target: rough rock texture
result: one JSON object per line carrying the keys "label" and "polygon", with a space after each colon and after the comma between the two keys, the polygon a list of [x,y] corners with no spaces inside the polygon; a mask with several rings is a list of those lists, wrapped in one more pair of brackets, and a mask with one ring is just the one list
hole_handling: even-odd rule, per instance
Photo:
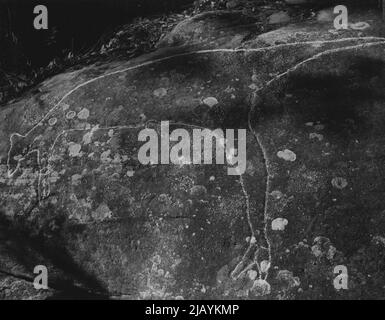
{"label": "rough rock texture", "polygon": [[[384,95],[385,61],[383,55],[385,39],[352,37],[382,36],[383,30],[381,23],[370,20],[371,27],[363,32],[352,30],[330,33],[331,26],[313,23],[294,25],[265,34],[237,42],[238,50],[201,50],[192,36],[194,46],[166,49],[138,59],[93,66],[59,75],[42,83],[37,89],[0,111],[0,197],[1,219],[0,270],[13,274],[26,274],[30,280],[34,265],[44,264],[48,267],[53,296],[92,295],[100,297],[172,299],[187,298],[265,298],[270,299],[383,298],[385,284],[384,261],[385,250],[384,155],[385,99]],[[158,130],[161,119],[173,122],[173,128],[240,128],[247,128],[247,171],[241,176],[228,176],[226,165],[141,165],[137,159],[139,131],[146,127]],[[0,292],[6,298],[33,298],[35,293],[22,289],[9,276],[0,282]],[[337,264],[347,266],[349,273],[349,289],[338,291],[333,288],[334,268]],[[360,15],[359,21],[375,16]]]}
{"label": "rough rock texture", "polygon": [[18,279],[9,276],[0,278],[0,300],[19,300],[23,299],[34,300],[40,300],[49,299],[54,293],[50,290],[36,290],[30,282],[24,280]]}
{"label": "rough rock texture", "polygon": [[201,46],[205,44],[213,47],[224,46],[231,48],[235,47],[241,44],[243,40],[251,34],[256,34],[260,30],[261,25],[255,17],[250,17],[246,16],[240,11],[214,11],[212,12],[206,12],[185,20],[180,23],[168,34],[160,40],[158,47],[163,47],[198,44]]}

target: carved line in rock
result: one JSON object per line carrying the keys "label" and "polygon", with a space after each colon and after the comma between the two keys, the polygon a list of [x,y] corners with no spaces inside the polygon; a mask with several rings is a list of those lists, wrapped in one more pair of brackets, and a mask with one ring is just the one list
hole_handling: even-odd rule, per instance
{"label": "carved line in rock", "polygon": [[[248,122],[250,131],[252,132],[262,152],[264,159],[266,174],[267,174],[264,210],[264,234],[268,247],[269,261],[268,259],[269,265],[265,273],[263,280],[267,279],[269,274],[269,270],[272,265],[271,241],[268,235],[268,230],[269,214],[268,214],[270,187],[271,183],[271,175],[269,171],[269,159],[260,134],[255,130],[251,122],[252,115],[255,110],[256,105],[252,105],[249,112]],[[310,62],[314,61],[327,55],[357,49],[363,49],[374,46],[385,45],[385,41],[381,40],[381,41],[362,44],[327,50],[317,54],[299,63],[280,74],[279,74],[269,81],[263,86],[257,89],[254,93],[257,97],[261,92],[272,84],[293,72]],[[240,266],[244,264],[248,254],[252,250],[255,245],[255,243],[250,242],[249,246],[241,261],[237,266],[232,273],[236,279],[247,270],[252,268],[256,263],[258,270],[261,270],[257,261],[255,261],[248,266],[236,276],[235,271],[239,269]],[[259,272],[260,279],[262,279],[262,274]]]}
{"label": "carved line in rock", "polygon": [[134,70],[176,58],[180,57],[210,53],[228,53],[251,52],[261,52],[286,47],[311,44],[315,45],[319,44],[320,45],[330,43],[334,43],[365,40],[372,41],[385,41],[385,38],[381,37],[349,37],[340,39],[297,42],[282,44],[259,48],[216,49],[198,50],[199,51],[188,52],[177,54],[161,58],[148,61],[141,64],[114,71],[88,80],[77,86],[68,92],[44,115],[40,121],[36,123],[33,127],[24,134],[22,134],[15,132],[10,135],[10,147],[7,160],[8,172],[8,177],[11,178],[17,170],[18,167],[11,173],[9,162],[10,152],[13,145],[12,137],[17,136],[25,139],[28,136],[38,127],[59,107],[62,102],[72,94],[81,88],[87,86],[87,85],[110,76]]}
{"label": "carved line in rock", "polygon": [[[12,137],[16,136],[24,138],[31,134],[53,111],[55,111],[66,98],[79,89],[98,80],[111,76],[172,59],[174,58],[198,54],[217,53],[261,52],[289,46],[309,45],[345,42],[349,41],[372,40],[376,41],[350,46],[327,50],[317,54],[299,63],[276,76],[267,82],[261,87],[256,89],[254,94],[258,95],[265,89],[275,82],[283,78],[308,63],[327,55],[357,49],[364,49],[372,46],[385,45],[385,38],[381,37],[353,37],[333,40],[297,42],[252,49],[222,49],[202,50],[174,55],[149,61],[138,65],[119,70],[91,79],[79,85],[70,91],[61,98],[58,103],[54,105],[42,119],[24,135],[17,133],[12,133],[10,137],[10,148],[8,154],[7,164],[8,170],[8,177],[12,178],[19,168],[21,160],[18,160],[17,168],[12,173],[10,170],[10,158],[13,145]],[[269,261],[269,266],[266,271],[263,280],[268,278],[270,266],[272,265],[271,241],[268,235],[268,225],[269,219],[268,212],[271,175],[269,171],[269,158],[263,144],[262,138],[259,133],[255,130],[251,122],[252,115],[255,110],[255,105],[252,105],[249,111],[248,122],[250,131],[252,132],[263,155],[266,173],[265,201],[264,206],[264,236],[268,246]],[[260,272],[260,267],[257,261],[242,269],[249,254],[257,245],[254,241],[251,241],[241,261],[235,268],[231,274],[235,278],[256,265]],[[254,239],[255,232],[250,218],[251,216],[249,201],[249,196],[244,185],[243,178],[244,177],[240,176],[240,183],[246,200],[247,216],[251,234],[251,239]],[[135,126],[123,126],[107,128],[100,128],[97,130],[103,130],[117,128],[126,129],[143,127],[147,124],[154,121],[149,120],[146,124]],[[42,174],[42,169],[40,167],[40,154],[39,150],[32,150],[27,154],[37,152],[40,171],[39,174],[39,183],[41,182]],[[62,131],[56,138],[54,144],[61,135],[74,129]],[[259,272],[260,280],[263,273]],[[85,131],[89,129],[76,129]],[[49,150],[53,150],[53,144]]]}
{"label": "carved line in rock", "polygon": [[[349,37],[345,38],[330,40],[325,40],[298,42],[275,45],[267,47],[245,49],[247,48],[227,49],[215,49],[201,50],[190,52],[182,53],[161,58],[148,61],[144,63],[122,69],[99,76],[89,80],[77,86],[65,94],[33,127],[24,134],[21,134],[16,132],[11,134],[9,139],[10,141],[10,146],[7,158],[7,170],[8,178],[12,178],[19,168],[22,159],[18,160],[17,166],[12,173],[10,162],[11,153],[13,146],[13,137],[16,136],[22,138],[26,138],[48,118],[60,105],[65,99],[78,90],[92,83],[110,76],[134,70],[176,58],[180,57],[210,53],[228,53],[251,52],[260,52],[272,50],[285,47],[304,45],[312,45],[344,42],[351,41],[371,40],[378,41],[385,41],[385,38],[381,37]],[[276,77],[269,81],[264,87],[269,85],[276,80],[290,72],[290,69],[283,73],[278,77]]]}

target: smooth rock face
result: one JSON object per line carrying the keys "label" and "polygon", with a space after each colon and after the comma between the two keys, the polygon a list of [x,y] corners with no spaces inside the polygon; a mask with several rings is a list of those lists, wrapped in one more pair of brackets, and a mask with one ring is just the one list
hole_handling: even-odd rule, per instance
{"label": "smooth rock face", "polygon": [[[342,37],[308,25],[295,25],[253,39],[244,44],[247,50],[197,51],[178,49],[163,51],[131,61],[94,66],[57,76],[44,82],[39,89],[0,111],[0,227],[0,236],[8,240],[0,243],[0,269],[30,276],[36,264],[45,264],[53,278],[54,295],[88,294],[107,297],[171,299],[184,298],[314,299],[329,298],[383,298],[385,249],[382,239],[385,233],[383,140],[385,124],[385,76],[384,43],[371,39],[330,41]],[[160,121],[173,121],[172,129],[183,128],[192,134],[193,127],[247,129],[247,169],[243,177],[227,175],[227,165],[142,165],[138,160],[138,133],[146,127],[160,133]],[[349,290],[337,291],[333,286],[334,266],[345,265],[349,273]],[[278,40],[282,43],[328,40],[324,43],[316,42],[259,49]],[[7,292],[8,297],[19,290],[15,279],[5,278],[0,285],[16,289]],[[252,262],[261,266],[261,278],[257,277],[258,268],[243,272]],[[59,285],[63,279],[75,285],[69,290]],[[25,289],[25,298],[32,295]],[[8,169],[15,173],[9,178]]]}

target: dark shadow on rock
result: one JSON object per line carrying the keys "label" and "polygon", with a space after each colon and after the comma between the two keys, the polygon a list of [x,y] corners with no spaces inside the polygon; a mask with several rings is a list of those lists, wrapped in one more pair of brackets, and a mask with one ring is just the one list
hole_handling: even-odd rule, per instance
{"label": "dark shadow on rock", "polygon": [[369,224],[370,226],[371,213],[367,211],[365,207],[360,203],[352,203],[351,206],[331,212],[323,221],[323,224],[328,225],[328,230],[325,230],[325,234],[329,237],[338,248],[343,248],[345,256],[349,257],[362,247],[370,244],[371,238]]}
{"label": "dark shadow on rock", "polygon": [[[68,253],[64,246],[64,241],[58,234],[56,237],[48,239],[40,235],[32,235],[33,231],[27,226],[25,222],[10,221],[3,212],[0,215],[0,237],[4,242],[2,253],[21,267],[31,272],[31,277],[27,276],[25,280],[29,281],[33,281],[32,271],[36,265],[42,264],[47,266],[49,274],[48,275],[49,287],[57,292],[49,299],[107,299],[108,295],[106,291],[96,278],[79,267]],[[2,270],[11,274],[11,270]]]}
{"label": "dark shadow on rock", "polygon": [[[286,132],[292,135],[285,141],[302,136],[309,145],[296,147],[297,163],[302,163],[307,169],[322,172],[327,180],[325,198],[319,201],[319,207],[312,209],[318,216],[312,235],[324,234],[348,257],[352,256],[361,248],[370,244],[373,225],[372,220],[383,206],[383,184],[380,177],[383,170],[383,153],[380,149],[385,131],[384,103],[385,99],[384,87],[385,71],[385,62],[379,59],[357,55],[346,55],[341,59],[325,64],[323,69],[321,64],[298,70],[265,92],[252,120],[258,132],[258,122],[263,128],[268,127],[267,132],[275,134],[271,124],[290,124]],[[315,140],[314,145],[319,146],[331,145],[330,158],[311,154],[311,149],[306,149],[312,142],[308,135],[312,132],[322,135],[322,141]],[[349,182],[348,186],[339,190],[331,184],[331,178],[341,175],[346,177]],[[265,141],[272,140],[272,145],[281,138],[276,136],[268,136]],[[368,151],[368,144],[373,144],[374,151]],[[321,130],[316,128],[317,123],[323,126]],[[281,186],[286,184],[283,176]],[[302,200],[307,198],[299,194]],[[371,175],[372,170],[378,170]],[[298,210],[297,206],[292,210]],[[286,123],[284,119],[289,119]]]}
{"label": "dark shadow on rock", "polygon": [[[383,85],[385,77],[385,61],[364,57],[348,56],[351,62],[348,70],[338,73],[331,69],[320,72],[295,72],[284,80],[282,85],[272,87],[274,92],[268,91],[262,96],[264,101],[258,109],[256,114],[266,120],[286,114],[294,118],[300,129],[307,122],[316,120],[326,125],[326,132],[348,141],[352,136],[363,134],[372,128],[372,125],[364,115],[362,105],[366,108],[366,112],[371,112],[373,102],[383,100],[385,96]],[[255,117],[252,121],[259,121]]]}

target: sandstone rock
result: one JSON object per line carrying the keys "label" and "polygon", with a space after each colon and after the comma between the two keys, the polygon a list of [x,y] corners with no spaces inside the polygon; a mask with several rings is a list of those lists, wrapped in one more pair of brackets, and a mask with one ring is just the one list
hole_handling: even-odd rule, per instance
{"label": "sandstone rock", "polygon": [[24,280],[19,279],[11,277],[6,277],[4,278],[0,278],[0,299],[3,300],[44,300],[53,296],[54,292],[53,290],[36,290],[33,286],[33,284]]}
{"label": "sandstone rock", "polygon": [[[378,253],[381,245],[371,236],[384,234],[385,230],[378,217],[384,205],[383,157],[385,68],[382,42],[371,39],[332,40],[343,35],[331,35],[326,27],[315,22],[288,26],[244,41],[242,50],[198,51],[173,48],[129,61],[112,62],[63,73],[45,81],[40,86],[44,95],[30,92],[0,111],[0,206],[1,210],[0,235],[8,241],[0,241],[0,268],[18,269],[31,273],[27,260],[34,264],[44,262],[60,280],[74,279],[89,291],[107,296],[125,296],[133,299],[154,298],[158,299],[197,298],[271,297],[277,299],[280,287],[274,280],[270,283],[246,273],[243,278],[232,280],[231,273],[238,265],[241,272],[248,266],[257,247],[260,266],[275,280],[280,270],[299,270],[284,279],[290,279],[286,298],[335,298],[338,294],[322,283],[330,281],[330,263],[356,264],[367,259],[374,262],[361,271],[385,279]],[[142,165],[138,160],[139,134],[145,127],[160,135],[159,122],[167,120],[191,134],[194,127],[247,129],[247,158],[256,169],[254,175],[228,176],[225,165]],[[379,281],[372,284],[369,291],[359,284],[342,297],[380,298],[384,284]],[[256,76],[265,88],[256,106],[252,104],[250,83]],[[333,239],[333,245],[324,250],[322,244],[304,245],[305,240],[321,235]],[[291,292],[303,279],[311,279],[316,288]],[[295,149],[296,161],[283,161],[276,152]],[[376,37],[384,24],[374,24],[365,31]],[[208,97],[214,97],[219,103],[210,109],[201,104]],[[323,140],[315,143],[308,135],[322,129]],[[330,184],[332,177],[345,177],[348,186],[338,191],[335,187],[344,187],[343,180]],[[89,109],[89,116],[83,119],[76,117],[83,108]],[[359,267],[352,269],[350,276],[360,278]],[[11,237],[15,230],[25,232],[22,237]],[[45,244],[41,247],[34,245],[37,238]],[[250,245],[253,251],[242,261]],[[192,34],[184,43],[198,39]],[[255,230],[255,237],[250,231],[249,221]],[[354,30],[349,30],[348,36],[357,36]],[[32,252],[37,255],[32,259],[25,254]],[[206,112],[203,117],[199,112],[203,106]],[[275,268],[270,269],[270,254]],[[322,123],[323,127],[315,128],[314,123]],[[363,14],[358,21],[368,21]],[[314,41],[293,45],[286,43]],[[265,48],[278,42],[275,48]]]}
{"label": "sandstone rock", "polygon": [[249,17],[239,12],[225,11],[214,11],[212,12],[208,12],[197,15],[180,23],[158,43],[158,47],[164,48],[163,47],[187,45],[199,44],[209,46],[219,46],[232,47],[240,45],[243,39],[249,35],[254,33],[258,30],[258,26],[254,23],[258,22],[255,18]]}

